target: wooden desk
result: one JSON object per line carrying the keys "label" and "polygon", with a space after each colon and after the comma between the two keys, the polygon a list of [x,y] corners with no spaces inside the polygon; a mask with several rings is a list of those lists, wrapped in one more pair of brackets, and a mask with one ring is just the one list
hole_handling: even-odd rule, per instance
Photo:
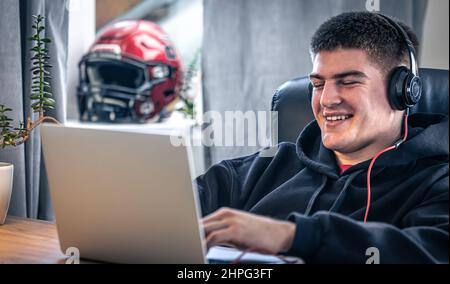
{"label": "wooden desk", "polygon": [[0,263],[34,263],[55,264],[57,263],[64,264],[67,258],[60,250],[56,227],[54,223],[44,221],[8,216],[4,225],[0,225]]}
{"label": "wooden desk", "polygon": [[[56,225],[50,222],[24,218],[8,216],[4,225],[0,225],[0,264],[65,264],[68,257],[61,252],[57,232]],[[85,264],[89,264],[100,263],[81,259],[80,263]]]}

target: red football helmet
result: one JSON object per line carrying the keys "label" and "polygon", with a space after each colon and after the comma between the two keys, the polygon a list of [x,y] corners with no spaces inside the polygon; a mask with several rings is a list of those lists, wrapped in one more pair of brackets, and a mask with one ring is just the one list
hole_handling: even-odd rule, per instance
{"label": "red football helmet", "polygon": [[166,33],[158,26],[151,22],[143,20],[133,21],[129,20],[115,23],[100,34],[88,53],[82,59],[79,65],[80,71],[80,83],[78,87],[78,101],[81,120],[86,121],[126,121],[141,122],[166,116],[170,113],[172,107],[179,94],[182,82],[181,60]]}

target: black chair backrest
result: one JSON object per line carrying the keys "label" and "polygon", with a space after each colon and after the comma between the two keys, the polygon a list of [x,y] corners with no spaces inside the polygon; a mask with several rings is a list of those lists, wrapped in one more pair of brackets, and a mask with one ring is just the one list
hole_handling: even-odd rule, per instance
{"label": "black chair backrest", "polygon": [[[279,87],[272,98],[272,111],[278,111],[278,142],[283,142],[285,141],[294,142],[299,134],[308,123],[314,119],[309,100],[308,95],[309,78],[307,76],[288,81]],[[449,77],[448,70],[428,69],[423,68],[418,72],[423,82],[423,91],[421,99],[417,105],[412,108],[411,113],[421,112],[430,113],[440,113],[448,115],[449,105],[449,88],[448,90]]]}

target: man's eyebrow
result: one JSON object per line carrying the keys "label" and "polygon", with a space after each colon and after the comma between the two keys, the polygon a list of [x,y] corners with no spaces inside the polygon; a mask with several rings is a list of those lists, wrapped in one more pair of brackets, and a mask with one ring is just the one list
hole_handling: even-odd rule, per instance
{"label": "man's eyebrow", "polygon": [[[368,78],[366,74],[360,71],[352,70],[350,71],[346,71],[341,73],[335,74],[330,78],[335,79],[340,79],[351,76],[361,78],[361,79]],[[325,77],[317,73],[311,73],[309,76],[310,80],[311,79],[325,80]]]}

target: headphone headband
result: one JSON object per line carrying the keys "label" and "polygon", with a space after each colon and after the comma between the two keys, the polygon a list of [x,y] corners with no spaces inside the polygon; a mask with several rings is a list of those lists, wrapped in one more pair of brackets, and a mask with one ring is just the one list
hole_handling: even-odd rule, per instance
{"label": "headphone headband", "polygon": [[418,76],[418,66],[416,58],[416,51],[412,42],[404,29],[394,20],[388,16],[380,13],[375,13],[383,19],[388,22],[389,25],[396,29],[403,39],[408,49],[409,58],[410,64],[410,71],[412,72],[414,76]]}

